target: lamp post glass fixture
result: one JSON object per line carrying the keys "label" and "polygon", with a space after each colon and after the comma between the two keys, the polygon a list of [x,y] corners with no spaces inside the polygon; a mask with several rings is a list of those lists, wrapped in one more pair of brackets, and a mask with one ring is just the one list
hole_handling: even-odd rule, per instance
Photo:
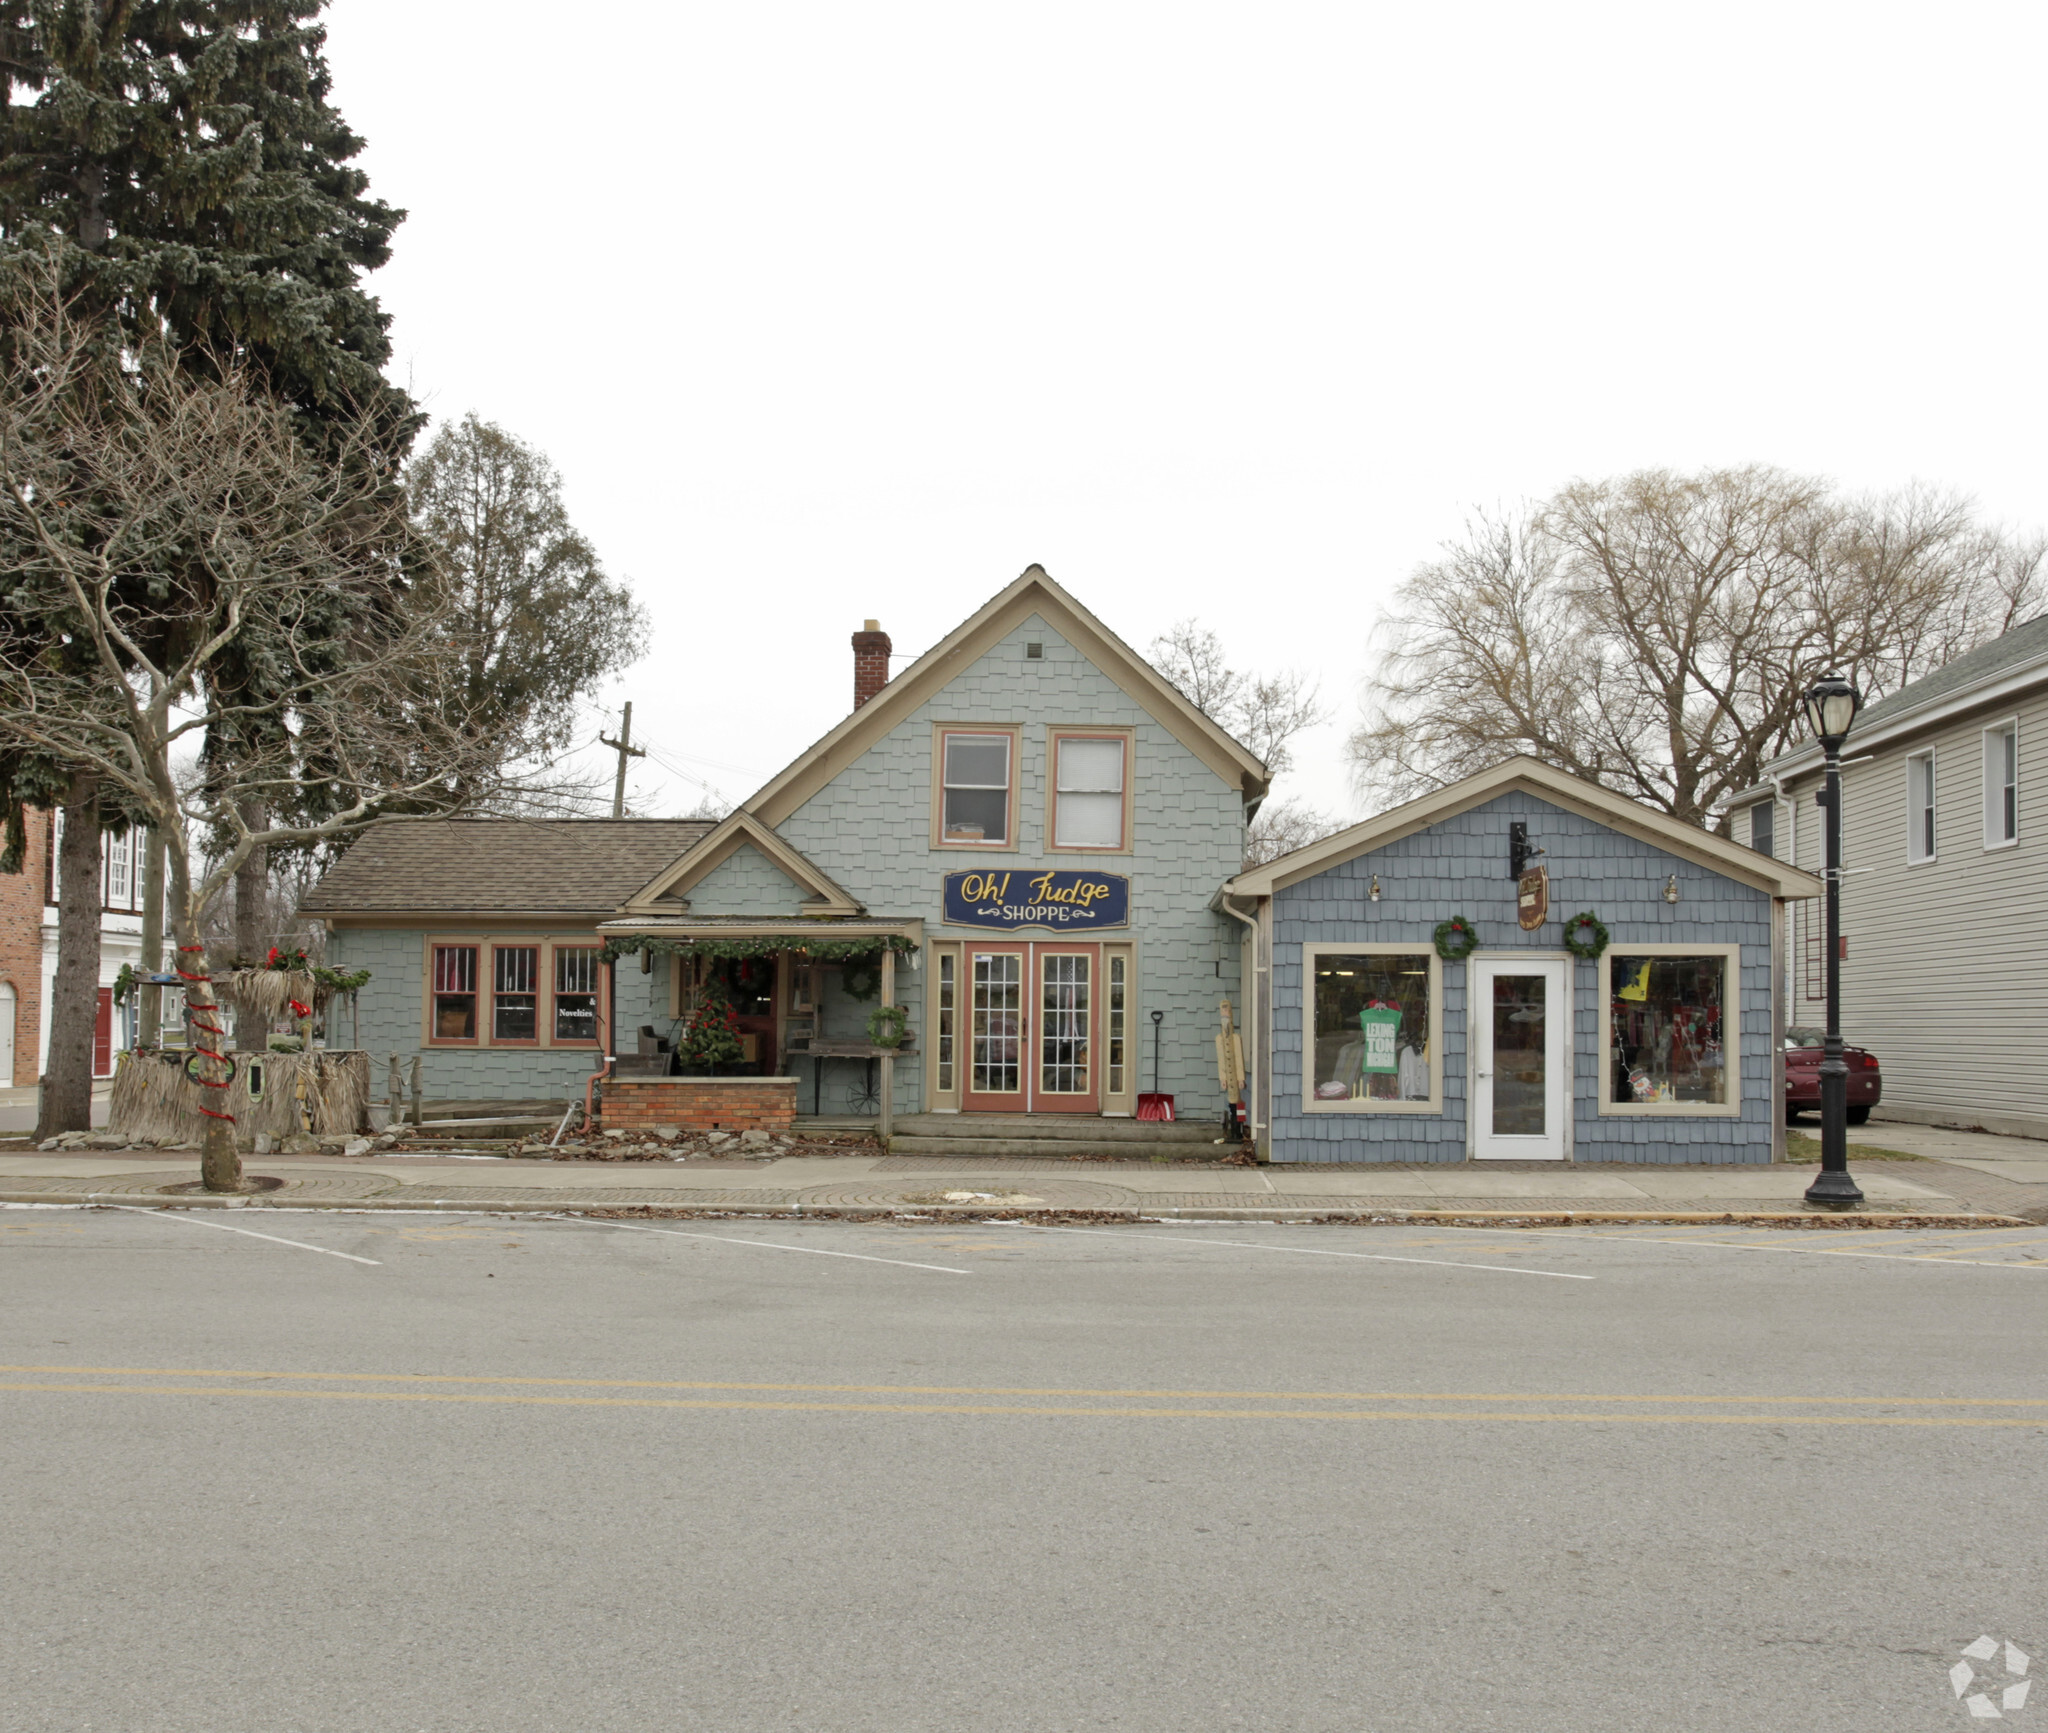
{"label": "lamp post glass fixture", "polygon": [[1824,894],[1825,898],[1825,1015],[1824,1056],[1819,1070],[1822,1122],[1822,1168],[1804,1195],[1809,1203],[1843,1210],[1863,1202],[1863,1194],[1848,1172],[1846,1134],[1846,1067],[1840,1024],[1840,882],[1842,874],[1842,827],[1841,748],[1861,704],[1860,692],[1838,673],[1830,672],[1813,685],[1804,699],[1808,718],[1824,752],[1824,786],[1817,800],[1825,812]]}

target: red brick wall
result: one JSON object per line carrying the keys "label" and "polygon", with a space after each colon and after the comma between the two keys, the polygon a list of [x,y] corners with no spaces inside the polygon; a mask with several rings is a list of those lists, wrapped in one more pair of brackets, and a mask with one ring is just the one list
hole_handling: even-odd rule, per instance
{"label": "red brick wall", "polygon": [[43,945],[42,930],[49,870],[47,814],[31,809],[27,815],[28,848],[23,871],[17,875],[0,874],[0,978],[15,988],[14,1069],[9,1084],[32,1087],[38,1080],[38,1051],[40,1043]]}
{"label": "red brick wall", "polygon": [[878,629],[876,622],[868,621],[864,630],[853,634],[851,641],[854,652],[855,674],[853,708],[857,710],[883,689],[889,679],[889,662],[892,642],[888,635]]}
{"label": "red brick wall", "polygon": [[642,1082],[602,1084],[598,1116],[600,1129],[639,1132],[658,1126],[675,1126],[687,1131],[790,1130],[795,1121],[797,1080],[793,1078],[719,1080],[674,1078]]}

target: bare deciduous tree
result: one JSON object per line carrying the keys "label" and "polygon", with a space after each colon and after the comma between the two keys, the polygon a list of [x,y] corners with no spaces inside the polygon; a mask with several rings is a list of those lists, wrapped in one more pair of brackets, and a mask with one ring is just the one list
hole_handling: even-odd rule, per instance
{"label": "bare deciduous tree", "polygon": [[1481,516],[1402,587],[1362,725],[1349,744],[1361,790],[1402,798],[1525,752],[1704,826],[1730,794],[1755,782],[1765,764],[1802,736],[1801,695],[1821,671],[1844,668],[1871,697],[1891,691],[2036,612],[2043,603],[2044,545],[1985,527],[1965,500],[1918,486],[1879,497],[1842,498],[1817,481],[1758,466],[1685,475],[1659,470],[1568,486],[1550,500],[1513,513]]}
{"label": "bare deciduous tree", "polygon": [[1324,838],[1345,827],[1343,820],[1292,799],[1268,799],[1258,809],[1247,831],[1244,863],[1247,868],[1264,864]]}
{"label": "bare deciduous tree", "polygon": [[1266,676],[1240,673],[1229,666],[1217,634],[1190,618],[1179,622],[1152,641],[1149,658],[1154,668],[1176,686],[1188,700],[1263,761],[1270,775],[1276,778],[1291,766],[1290,742],[1299,734],[1329,718],[1314,681],[1295,671]]}
{"label": "bare deciduous tree", "polygon": [[[338,425],[331,453],[315,460],[295,437],[287,410],[253,389],[229,357],[186,368],[165,350],[120,347],[49,288],[9,308],[8,351],[0,365],[0,528],[11,566],[0,621],[0,750],[39,753],[97,778],[100,791],[163,837],[169,865],[165,917],[192,985],[187,1001],[200,1021],[219,1023],[204,964],[204,913],[256,851],[343,837],[390,801],[421,802],[450,787],[486,783],[505,746],[465,724],[456,687],[464,674],[459,624],[419,601],[391,558],[405,508],[373,424]],[[229,1123],[208,1118],[201,1169],[208,1190],[238,1190],[241,1164]],[[269,665],[260,686],[219,676],[256,646]],[[201,755],[200,775],[180,777],[196,749],[226,738],[235,750]],[[259,830],[245,820],[251,810],[271,815]]]}

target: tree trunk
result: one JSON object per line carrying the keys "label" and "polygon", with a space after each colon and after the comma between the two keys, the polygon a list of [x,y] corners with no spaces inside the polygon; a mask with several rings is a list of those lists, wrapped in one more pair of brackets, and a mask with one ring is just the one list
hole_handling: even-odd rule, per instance
{"label": "tree trunk", "polygon": [[73,778],[66,795],[58,860],[58,960],[52,989],[49,1058],[42,1080],[36,1142],[62,1132],[90,1129],[94,1037],[97,1018],[101,935],[101,840],[97,778],[81,774]]}
{"label": "tree trunk", "polygon": [[[163,972],[163,935],[165,860],[162,835],[154,826],[138,832],[146,852],[142,868],[143,896],[141,946],[142,973],[151,974]],[[156,1048],[161,1041],[163,987],[144,985],[139,988],[139,1018],[138,1047]]]}
{"label": "tree trunk", "polygon": [[194,912],[187,877],[173,858],[169,899],[177,969],[185,981],[191,1047],[201,1057],[190,1069],[203,1083],[198,1092],[207,1108],[202,1117],[201,1181],[209,1193],[239,1193],[242,1189],[242,1168],[233,1119],[227,1117],[226,1091],[204,1086],[228,1082],[225,1032],[211,984],[207,953]]}
{"label": "tree trunk", "polygon": [[[257,848],[236,871],[234,885],[234,962],[245,967],[260,964],[268,948],[266,926],[268,879],[267,849]],[[234,1031],[234,1049],[242,1053],[267,1051],[269,1030],[268,1018],[255,1008],[243,1007],[237,1009]],[[266,827],[265,809],[261,801],[249,800],[239,804],[241,822],[254,832]]]}

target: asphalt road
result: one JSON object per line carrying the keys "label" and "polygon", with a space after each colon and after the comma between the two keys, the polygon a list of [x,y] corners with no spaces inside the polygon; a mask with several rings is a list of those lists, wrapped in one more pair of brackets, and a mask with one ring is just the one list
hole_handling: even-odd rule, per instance
{"label": "asphalt road", "polygon": [[1965,1662],[1997,1707],[2021,1655],[2047,1654],[2048,1233],[1479,1232],[1245,1227],[1049,1228],[687,1222],[627,1225],[300,1213],[174,1214],[0,1211],[0,1728],[114,1733],[660,1729],[985,1730],[1924,1729],[1978,1725],[1949,1674],[1980,1636],[2017,1646]]}

